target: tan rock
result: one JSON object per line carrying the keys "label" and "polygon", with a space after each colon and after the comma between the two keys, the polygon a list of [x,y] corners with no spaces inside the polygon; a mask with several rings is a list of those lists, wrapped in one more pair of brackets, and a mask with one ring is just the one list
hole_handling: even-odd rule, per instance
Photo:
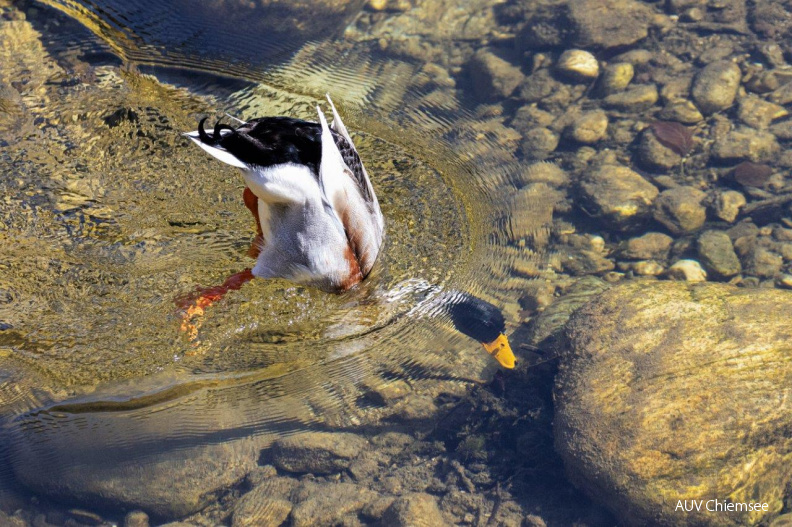
{"label": "tan rock", "polygon": [[[792,311],[792,293],[771,289],[753,290],[712,283],[693,285],[683,283],[642,281],[616,286],[577,311],[566,325],[568,344],[564,347],[555,390],[556,409],[555,424],[556,444],[573,482],[613,511],[623,525],[738,526],[765,523],[782,510],[792,478],[792,438],[787,431],[792,427],[792,371],[789,360],[792,326],[787,315]],[[718,512],[674,510],[679,500],[728,500],[734,503],[768,503],[767,511]]]}

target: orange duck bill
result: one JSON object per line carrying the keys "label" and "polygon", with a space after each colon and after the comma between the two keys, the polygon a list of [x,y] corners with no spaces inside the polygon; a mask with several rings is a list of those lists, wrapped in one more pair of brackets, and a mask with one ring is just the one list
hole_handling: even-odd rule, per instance
{"label": "orange duck bill", "polygon": [[480,342],[486,351],[505,368],[512,370],[517,362],[505,333],[505,320],[500,310],[493,305],[468,293],[456,291],[450,291],[445,300],[445,309],[449,315],[456,330]]}

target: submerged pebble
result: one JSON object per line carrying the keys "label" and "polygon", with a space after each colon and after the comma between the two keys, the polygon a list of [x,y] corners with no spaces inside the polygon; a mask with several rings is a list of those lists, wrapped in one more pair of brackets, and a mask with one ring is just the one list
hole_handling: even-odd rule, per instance
{"label": "submerged pebble", "polygon": [[480,49],[473,57],[469,65],[475,93],[480,100],[487,101],[498,100],[511,95],[523,80],[524,76],[520,70],[488,49]]}
{"label": "submerged pebble", "polygon": [[740,69],[734,62],[724,60],[711,63],[699,72],[695,79],[691,89],[691,97],[703,114],[710,114],[724,110],[732,105],[736,96],[742,76]]}
{"label": "submerged pebble", "polygon": [[712,150],[712,154],[715,159],[722,161],[751,160],[755,162],[769,160],[779,151],[780,147],[774,135],[766,131],[755,130],[750,128],[739,128],[715,140]]}
{"label": "submerged pebble", "polygon": [[576,80],[589,81],[595,79],[599,76],[599,64],[595,56],[591,53],[587,51],[576,49],[571,49],[563,52],[559,58],[555,68],[561,73]]}
{"label": "submerged pebble", "polygon": [[572,139],[583,144],[593,144],[603,139],[607,135],[608,119],[606,112],[595,110],[583,114],[572,123],[569,133]]}
{"label": "submerged pebble", "polygon": [[604,69],[600,83],[600,88],[605,95],[612,94],[624,90],[630,83],[634,76],[634,66],[628,62],[615,62],[607,65]]}
{"label": "submerged pebble", "polygon": [[532,183],[544,183],[552,187],[558,188],[566,186],[569,182],[569,175],[560,167],[556,164],[551,162],[538,162],[530,165],[522,170],[518,176],[518,180],[523,186]]}
{"label": "submerged pebble", "polygon": [[730,223],[735,221],[741,209],[746,203],[746,199],[744,195],[739,192],[731,190],[725,190],[717,193],[712,205],[715,216]]}
{"label": "submerged pebble", "polygon": [[438,507],[436,499],[431,495],[423,493],[417,493],[395,499],[383,514],[382,519],[382,524],[397,527],[442,527],[448,525],[448,523],[443,516]]}
{"label": "submerged pebble", "polygon": [[525,133],[521,143],[521,148],[524,156],[528,159],[542,160],[548,157],[558,146],[560,138],[558,134],[547,128],[536,128]]}
{"label": "submerged pebble", "polygon": [[644,221],[651,212],[651,206],[658,193],[658,189],[640,175],[627,167],[618,165],[604,165],[586,175],[580,186],[582,198],[589,208],[589,212],[604,220],[616,229],[623,230],[635,227]]}
{"label": "submerged pebble", "polygon": [[127,513],[124,519],[124,527],[149,527],[149,519],[148,515],[144,512],[138,510]]}
{"label": "submerged pebble", "polygon": [[281,438],[274,442],[271,448],[272,463],[279,469],[295,473],[304,473],[325,474],[335,472],[347,468],[351,460],[357,456],[367,446],[367,441],[358,435],[347,433],[310,432]]}
{"label": "submerged pebble", "polygon": [[631,238],[622,245],[619,252],[621,257],[629,259],[640,260],[665,260],[668,256],[673,240],[671,237],[665,234],[656,232],[649,232],[639,237]]}
{"label": "submerged pebble", "polygon": [[775,120],[788,115],[788,111],[783,106],[767,101],[756,96],[751,95],[740,99],[738,109],[738,118],[744,123],[754,128],[761,129],[765,129]]}
{"label": "submerged pebble", "polygon": [[682,186],[664,190],[654,203],[654,218],[675,234],[683,234],[693,232],[702,227],[706,219],[706,210],[703,204],[706,194],[700,190],[689,186]]}
{"label": "submerged pebble", "polygon": [[608,95],[602,102],[606,107],[627,112],[636,112],[645,110],[653,106],[658,100],[659,95],[655,85],[652,84],[648,85],[636,86],[623,92]]}
{"label": "submerged pebble", "polygon": [[699,259],[712,277],[720,279],[728,279],[740,273],[742,269],[738,258],[733,247],[732,242],[727,233],[720,231],[709,230],[701,233],[697,239],[697,250]]}
{"label": "submerged pebble", "polygon": [[684,259],[676,262],[670,267],[667,274],[670,278],[690,282],[704,282],[707,278],[707,274],[698,261],[689,259]]}

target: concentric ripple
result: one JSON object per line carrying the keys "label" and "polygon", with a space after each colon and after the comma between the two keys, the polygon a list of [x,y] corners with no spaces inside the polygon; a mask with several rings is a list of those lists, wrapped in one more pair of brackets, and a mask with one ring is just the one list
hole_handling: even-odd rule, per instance
{"label": "concentric ripple", "polygon": [[[230,16],[225,2],[208,3],[175,21],[162,16],[160,3],[145,1],[96,3],[46,0],[90,29],[97,37],[75,41],[56,32],[54,10],[38,21],[18,21],[19,40],[32,44],[0,70],[3,81],[26,69],[39,72],[39,85],[27,95],[19,129],[33,132],[15,136],[0,158],[0,170],[15,176],[0,181],[5,201],[0,202],[1,239],[15,249],[0,255],[0,366],[17,380],[14,389],[0,378],[0,395],[15,476],[32,489],[65,497],[139,506],[143,487],[168,489],[176,469],[188,481],[220,480],[224,463],[248,466],[273,439],[292,432],[378,426],[394,418],[394,409],[371,403],[367,395],[384,383],[405,380],[414,396],[464,392],[466,386],[486,380],[496,366],[478,344],[454,331],[436,308],[437,295],[450,290],[468,291],[503,308],[510,329],[517,322],[517,292],[535,277],[552,270],[552,258],[525,244],[549,228],[542,218],[515,219],[530,202],[512,200],[520,168],[512,153],[515,146],[491,133],[455,99],[434,89],[419,66],[334,40],[316,41],[340,33],[355,11],[354,2],[303,27],[280,26],[280,32],[233,32],[241,16],[268,24],[293,19],[301,4]],[[214,285],[252,264],[246,253],[253,234],[252,221],[241,200],[242,180],[234,170],[208,158],[179,134],[193,128],[199,117],[289,115],[312,120],[326,90],[337,100],[374,183],[387,223],[387,243],[371,277],[355,291],[337,297],[284,282],[255,280],[205,311],[193,340],[181,332],[176,300],[202,286]],[[186,458],[211,459],[218,470],[182,463]],[[64,64],[87,73],[72,82]],[[119,68],[101,50],[112,51],[123,64]],[[125,490],[107,498],[105,489],[120,486]]]}

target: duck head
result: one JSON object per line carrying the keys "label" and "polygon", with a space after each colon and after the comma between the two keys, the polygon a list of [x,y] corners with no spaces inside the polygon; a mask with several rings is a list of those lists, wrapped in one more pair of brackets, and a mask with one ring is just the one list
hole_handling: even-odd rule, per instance
{"label": "duck head", "polygon": [[466,292],[453,291],[446,299],[445,308],[456,330],[480,342],[486,351],[504,367],[510,369],[514,369],[516,360],[508,340],[504,333],[505,329],[505,320],[500,310],[493,305]]}

